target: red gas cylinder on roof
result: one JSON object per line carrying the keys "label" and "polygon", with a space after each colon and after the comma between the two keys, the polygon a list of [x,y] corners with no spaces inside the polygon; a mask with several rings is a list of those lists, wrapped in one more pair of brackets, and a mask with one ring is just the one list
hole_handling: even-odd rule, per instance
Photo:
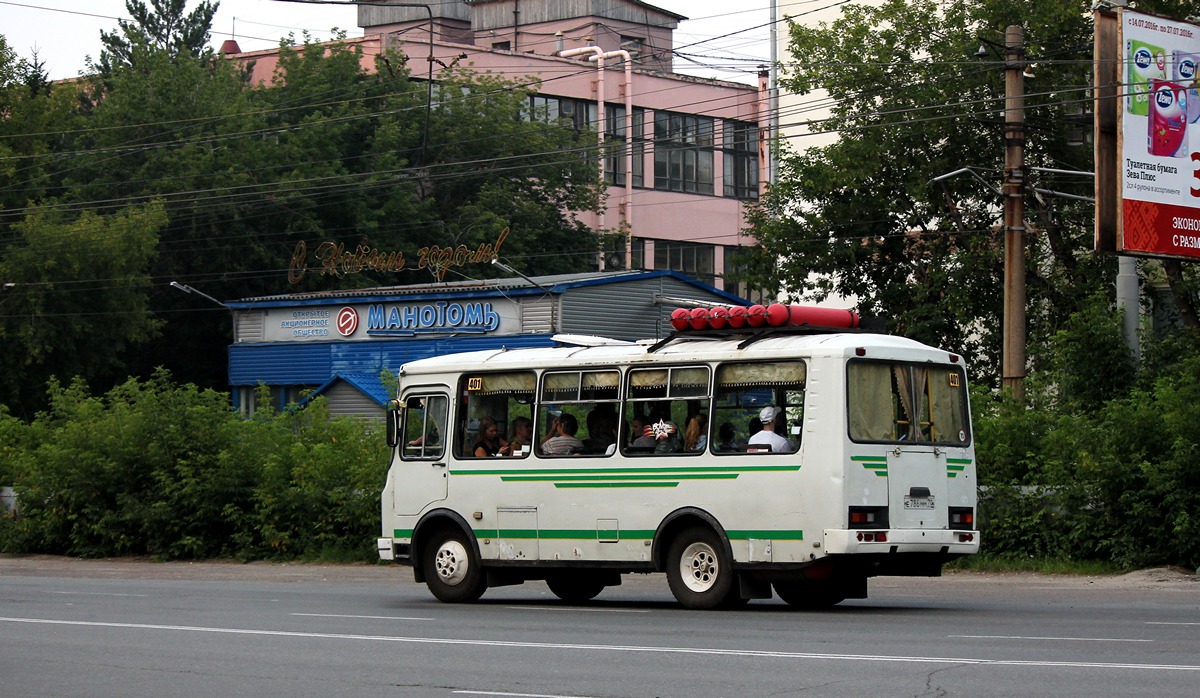
{"label": "red gas cylinder on roof", "polygon": [[756,304],[747,308],[746,317],[747,324],[751,327],[761,327],[765,325],[767,321],[767,310],[764,306]]}
{"label": "red gas cylinder on roof", "polygon": [[687,329],[690,323],[690,311],[685,308],[676,308],[671,314],[671,325],[675,330],[680,331]]}
{"label": "red gas cylinder on roof", "polygon": [[813,306],[791,305],[789,309],[789,321],[792,326],[809,326],[839,328],[854,328],[859,326],[860,318],[854,311],[843,309]]}
{"label": "red gas cylinder on roof", "polygon": [[715,307],[709,310],[709,326],[713,329],[718,330],[723,329],[727,326],[729,319],[729,309],[721,307]]}
{"label": "red gas cylinder on roof", "polygon": [[766,307],[766,324],[773,327],[779,327],[788,324],[790,315],[788,306],[776,303],[773,303]]}

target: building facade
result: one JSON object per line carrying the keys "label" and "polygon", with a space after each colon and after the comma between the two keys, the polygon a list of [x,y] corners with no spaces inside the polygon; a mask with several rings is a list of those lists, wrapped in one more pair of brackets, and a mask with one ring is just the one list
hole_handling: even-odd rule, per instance
{"label": "building facade", "polygon": [[450,282],[347,291],[327,291],[245,299],[227,303],[233,313],[234,342],[229,349],[229,377],[235,406],[248,415],[258,407],[256,392],[265,387],[276,406],[302,402],[312,396],[325,395],[333,414],[381,417],[398,369],[407,361],[450,353],[490,349],[553,346],[556,335],[597,336],[629,341],[664,337],[671,332],[670,313],[679,306],[746,305],[746,300],[673,271],[623,271],[508,279]]}
{"label": "building facade", "polygon": [[[400,51],[415,78],[428,77],[436,81],[443,66],[455,65],[507,77],[531,76],[540,80],[537,94],[531,97],[530,113],[551,115],[600,132],[618,154],[599,160],[608,189],[604,211],[579,216],[593,231],[621,232],[624,244],[597,256],[597,269],[648,269],[681,271],[717,288],[745,295],[750,291],[725,283],[726,274],[736,269],[750,239],[744,236],[744,203],[757,199],[766,181],[766,75],[759,76],[757,85],[697,78],[672,72],[673,30],[684,17],[635,0],[464,0],[417,6],[360,5],[358,18],[366,36],[344,41],[361,49],[363,66],[373,71],[376,57],[389,50]],[[225,54],[251,67],[253,80],[268,84],[279,61],[276,50],[239,53],[230,45]]]}

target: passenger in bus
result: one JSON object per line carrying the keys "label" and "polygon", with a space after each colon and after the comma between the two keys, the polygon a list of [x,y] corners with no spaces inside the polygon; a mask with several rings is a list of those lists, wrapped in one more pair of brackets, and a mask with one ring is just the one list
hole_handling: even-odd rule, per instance
{"label": "passenger in bus", "polygon": [[723,422],[718,429],[718,442],[716,446],[716,451],[732,451],[737,450],[736,437],[736,431],[734,425],[729,422]]}
{"label": "passenger in bus", "polygon": [[708,440],[707,433],[707,416],[703,413],[698,413],[689,419],[684,438],[684,446],[687,451],[702,451],[706,449]]}
{"label": "passenger in bus", "polygon": [[418,447],[423,445],[434,446],[438,444],[440,436],[436,425],[430,424],[427,434],[409,441],[407,446]]}
{"label": "passenger in bus", "polygon": [[479,422],[479,438],[473,446],[473,456],[478,457],[490,457],[500,455],[501,449],[506,448],[508,444],[499,434],[499,427],[495,419],[489,416],[484,416]]}
{"label": "passenger in bus", "polygon": [[629,444],[632,453],[648,453],[653,452],[657,444],[657,440],[647,427],[650,422],[649,416],[636,416],[630,421],[631,431],[631,440]]}
{"label": "passenger in bus", "polygon": [[588,433],[588,438],[583,440],[586,454],[609,455],[613,452],[616,441],[616,414],[611,405],[606,403],[597,406],[590,411],[587,417]]}
{"label": "passenger in bus", "polygon": [[541,445],[542,453],[546,455],[574,455],[582,453],[584,449],[584,443],[575,437],[578,430],[577,419],[571,413],[563,413],[551,421],[551,427]]}
{"label": "passenger in bus", "polygon": [[512,422],[512,432],[506,446],[501,447],[500,452],[502,456],[524,456],[532,444],[533,423],[529,417],[515,417]]}
{"label": "passenger in bus", "polygon": [[644,436],[635,441],[634,446],[653,446],[654,453],[670,453],[679,452],[683,445],[679,429],[675,423],[670,420],[669,406],[656,408],[646,422],[643,430]]}
{"label": "passenger in bus", "polygon": [[756,452],[765,447],[772,452],[791,452],[795,450],[795,445],[781,434],[785,427],[783,411],[779,407],[769,404],[760,411],[759,418],[762,428],[749,439],[748,451]]}

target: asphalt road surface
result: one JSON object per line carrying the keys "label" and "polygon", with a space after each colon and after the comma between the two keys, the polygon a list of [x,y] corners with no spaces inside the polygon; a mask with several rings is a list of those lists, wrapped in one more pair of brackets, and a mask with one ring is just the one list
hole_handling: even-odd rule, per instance
{"label": "asphalt road surface", "polygon": [[1200,579],[1180,571],[1154,570],[1118,577],[1063,577],[958,573],[935,579],[873,579],[869,599],[848,601],[829,611],[797,613],[776,599],[725,612],[688,611],[675,604],[662,575],[627,576],[622,586],[605,590],[593,603],[579,607],[559,602],[541,582],[489,590],[479,604],[441,605],[400,567],[94,561],[0,556],[0,696],[379,696],[540,698],[830,696],[1200,696]]}

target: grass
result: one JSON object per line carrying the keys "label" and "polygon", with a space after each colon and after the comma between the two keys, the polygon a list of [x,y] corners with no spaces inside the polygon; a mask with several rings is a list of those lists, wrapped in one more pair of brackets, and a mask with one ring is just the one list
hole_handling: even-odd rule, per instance
{"label": "grass", "polygon": [[1030,557],[994,556],[981,554],[958,559],[946,565],[945,569],[950,570],[993,572],[1031,572],[1045,574],[1074,575],[1115,575],[1128,571],[1110,562],[1104,561],[1084,561],[1049,559],[1043,559]]}

